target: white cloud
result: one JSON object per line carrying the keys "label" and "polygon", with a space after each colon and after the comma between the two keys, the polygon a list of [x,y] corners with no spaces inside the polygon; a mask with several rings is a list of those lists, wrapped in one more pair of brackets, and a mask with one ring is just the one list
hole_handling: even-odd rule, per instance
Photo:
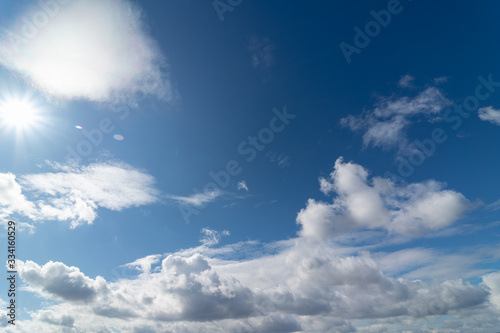
{"label": "white cloud", "polygon": [[248,187],[245,181],[243,180],[244,181],[239,181],[237,185],[238,190],[242,190],[242,189],[246,191],[249,191]]}
{"label": "white cloud", "polygon": [[207,228],[203,228],[201,231],[202,235],[200,242],[205,246],[209,246],[213,245],[218,244],[221,238],[221,236],[229,236],[230,232],[226,230],[222,231],[222,233],[218,232],[218,231]]}
{"label": "white cloud", "polygon": [[0,35],[0,63],[9,70],[21,74],[27,81],[46,93],[65,99],[85,99],[93,101],[105,102],[124,98],[135,93],[152,94],[168,100],[172,99],[174,93],[164,70],[165,61],[155,41],[147,34],[143,21],[144,15],[139,7],[126,0],[76,0],[52,2],[52,6],[35,6],[30,10],[19,15],[14,26]]}
{"label": "white cloud", "polygon": [[440,90],[434,87],[429,87],[413,98],[407,97],[395,98],[381,98],[375,106],[374,110],[368,110],[357,116],[350,115],[341,119],[341,125],[349,128],[354,131],[364,131],[363,142],[365,147],[370,145],[377,146],[384,148],[390,148],[397,147],[401,150],[408,149],[408,144],[406,134],[406,130],[411,124],[411,119],[419,115],[423,115],[427,117],[438,114],[446,107],[451,105],[451,101],[445,98]]}
{"label": "white cloud", "polygon": [[482,277],[482,279],[484,283],[490,290],[491,291],[490,296],[490,301],[496,308],[500,313],[500,272],[496,272],[496,273],[489,274]]}
{"label": "white cloud", "polygon": [[87,277],[76,267],[69,267],[61,263],[51,261],[41,267],[32,261],[23,262],[18,260],[17,264],[19,273],[22,279],[28,283],[31,289],[41,294],[57,300],[73,302],[79,302],[90,301],[98,295],[102,295],[108,293],[106,282],[102,277],[98,277],[94,280]]}
{"label": "white cloud", "polygon": [[192,194],[191,196],[185,196],[167,195],[166,197],[175,201],[180,204],[193,206],[200,207],[208,203],[212,202],[223,194],[220,190],[215,190],[213,191],[208,191],[208,192]]}
{"label": "white cloud", "polygon": [[[369,251],[392,244],[400,231],[408,235],[407,241],[421,232],[442,228],[452,223],[467,206],[467,200],[459,193],[442,189],[443,185],[433,181],[397,186],[386,179],[373,177],[361,166],[338,159],[330,176],[320,179],[321,190],[327,195],[334,192],[333,203],[327,204],[312,199],[296,217],[302,227],[299,238],[268,244],[245,242],[215,248],[221,237],[230,233],[203,228],[200,246],[171,253],[146,256],[124,266],[138,269],[137,274],[123,276],[111,283],[100,277],[90,278],[75,267],[70,267],[58,262],[50,262],[41,266],[29,261],[21,263],[19,271],[29,290],[60,303],[46,306],[33,314],[31,320],[21,322],[26,331],[56,331],[70,327],[76,331],[92,332],[111,327],[121,331],[218,332],[294,332],[298,331],[375,332],[390,328],[394,331],[410,330],[431,333],[436,326],[424,327],[422,323],[446,315],[439,327],[463,331],[463,321],[477,323],[477,327],[490,329],[499,318],[490,304],[497,303],[497,275],[486,275],[481,285],[473,285],[462,278],[481,276],[485,272],[474,267],[484,261],[484,254],[493,252],[491,248],[469,249],[450,255],[437,249],[409,248],[390,253]],[[334,229],[362,229],[345,234],[331,233]],[[372,228],[382,229],[386,232],[362,231]],[[490,257],[500,258],[500,251],[496,253]],[[396,240],[401,247],[404,241]]]}
{"label": "white cloud", "polygon": [[461,194],[454,191],[442,189],[444,185],[432,180],[425,182],[398,186],[388,179],[374,177],[369,181],[367,171],[361,166],[351,162],[345,163],[341,157],[335,163],[334,170],[328,178],[320,178],[320,188],[323,193],[335,192],[337,196],[331,204],[309,199],[307,207],[301,210],[297,217],[297,221],[302,227],[301,236],[324,239],[335,233],[340,233],[356,229],[384,229],[390,232],[410,236],[419,236],[427,232],[441,229],[450,225],[457,220],[468,207],[469,201]]}
{"label": "white cloud", "polygon": [[490,122],[491,123],[500,126],[500,110],[496,110],[491,106],[487,106],[489,107],[483,107],[478,110],[478,115],[481,120]]}
{"label": "white cloud", "polygon": [[[73,228],[85,222],[91,224],[97,216],[97,209],[100,207],[118,211],[126,208],[139,206],[153,203],[158,200],[158,192],[154,187],[154,178],[147,174],[123,163],[97,163],[86,166],[69,167],[53,165],[59,168],[58,172],[34,174],[30,174],[18,177],[17,182],[15,176],[10,174],[0,174],[0,204],[4,215],[16,212],[33,220],[51,220],[70,221]],[[30,200],[26,199],[25,195],[29,195]]]}
{"label": "white cloud", "polygon": [[399,86],[407,88],[412,86],[412,82],[413,82],[415,78],[413,76],[409,75],[403,75],[398,82],[398,84]]}
{"label": "white cloud", "polygon": [[[354,256],[338,256],[334,247],[298,238],[293,245],[273,255],[269,254],[254,259],[237,261],[208,258],[196,253],[189,255],[182,252],[164,255],[159,265],[146,274],[108,282],[99,277],[92,279],[84,275],[77,268],[51,262],[41,266],[28,262],[23,264],[19,273],[31,290],[62,303],[39,311],[33,317],[33,324],[69,325],[83,332],[96,331],[97,326],[112,326],[120,330],[131,331],[135,328],[154,327],[153,331],[189,332],[200,331],[202,326],[208,332],[237,331],[260,332],[276,331],[293,332],[302,330],[306,332],[321,331],[351,332],[357,321],[374,321],[374,325],[396,321],[415,322],[413,328],[420,328],[415,321],[421,318],[432,318],[437,315],[458,315],[468,320],[468,312],[487,306],[488,291],[486,287],[472,285],[459,279],[442,281],[430,284],[422,281],[388,277],[377,262],[367,252]],[[407,267],[405,260],[402,254],[400,263]]]}

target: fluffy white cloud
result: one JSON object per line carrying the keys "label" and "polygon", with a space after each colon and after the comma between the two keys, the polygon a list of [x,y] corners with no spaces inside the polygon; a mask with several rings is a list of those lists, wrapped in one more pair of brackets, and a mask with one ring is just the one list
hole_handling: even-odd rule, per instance
{"label": "fluffy white cloud", "polygon": [[[490,304],[498,304],[498,278],[495,274],[484,276],[482,285],[474,285],[461,279],[483,275],[485,271],[474,268],[491,249],[475,249],[471,255],[469,250],[451,255],[436,249],[410,248],[390,253],[369,251],[387,245],[401,232],[413,237],[420,232],[442,228],[452,223],[467,206],[467,200],[457,192],[442,190],[442,185],[434,181],[398,186],[386,179],[371,177],[362,166],[338,160],[330,177],[320,179],[321,190],[327,195],[334,191],[336,196],[330,205],[310,199],[306,208],[296,215],[301,228],[298,238],[264,245],[253,242],[244,242],[211,249],[227,233],[202,228],[201,246],[172,253],[152,255],[137,260],[124,266],[138,269],[133,275],[122,275],[117,281],[105,281],[102,277],[90,278],[75,267],[70,267],[58,262],[50,262],[42,266],[29,261],[20,264],[19,271],[29,290],[60,303],[48,306],[32,314],[32,320],[20,321],[21,332],[40,331],[63,331],[69,328],[82,332],[109,331],[109,327],[126,332],[311,332],[324,331],[347,332],[380,332],[389,328],[395,331],[412,330],[431,333],[437,327],[453,331],[464,331],[463,321],[472,322],[485,331],[494,326],[498,316]],[[438,318],[446,318],[446,322],[442,320],[426,327],[426,323]],[[456,262],[460,263],[454,270],[449,267]],[[362,231],[374,228],[384,231]],[[344,230],[343,234],[331,231]]]}
{"label": "fluffy white cloud", "polygon": [[491,123],[500,126],[500,110],[496,110],[491,106],[487,106],[489,107],[483,107],[478,110],[478,115],[481,120],[490,122]]}
{"label": "fluffy white cloud", "polygon": [[25,282],[26,281],[33,290],[41,294],[57,300],[73,302],[90,301],[98,295],[102,295],[108,293],[106,282],[102,277],[98,277],[94,280],[87,277],[76,267],[70,267],[58,262],[49,262],[42,267],[31,261],[22,262],[18,260],[18,272]]}
{"label": "fluffy white cloud", "polygon": [[[31,290],[62,303],[34,313],[31,325],[71,326],[83,332],[97,331],[97,327],[105,326],[131,332],[147,328],[153,331],[192,332],[203,330],[207,332],[225,332],[229,331],[258,332],[333,331],[353,333],[356,321],[374,320],[374,325],[396,319],[410,321],[447,314],[451,316],[487,306],[488,289],[481,286],[474,286],[459,279],[430,284],[422,281],[388,277],[377,262],[367,253],[345,256],[337,255],[334,247],[298,238],[292,246],[274,255],[269,254],[255,259],[238,261],[209,258],[196,253],[186,256],[187,251],[164,255],[161,261],[148,257],[146,261],[156,266],[141,274],[109,283],[98,277],[94,279],[85,276],[77,268],[51,262],[41,266],[28,262],[21,264],[20,274]],[[400,256],[400,262],[407,267],[405,256]],[[420,327],[416,322],[414,328]]]}
{"label": "fluffy white cloud", "polygon": [[173,91],[164,71],[165,60],[154,40],[147,34],[142,20],[143,14],[140,8],[126,0],[110,0],[106,1],[90,0],[60,1],[42,1],[26,12],[19,14],[14,26],[0,35],[0,63],[9,70],[21,74],[26,80],[43,91],[55,96],[66,99],[86,99],[94,101],[113,101],[134,93],[151,94],[168,100],[173,98]]}
{"label": "fluffy white cloud", "polygon": [[469,202],[462,194],[449,190],[443,190],[444,185],[435,181],[430,181],[405,185],[396,185],[391,180],[378,177],[368,178],[368,172],[361,166],[351,162],[345,163],[341,157],[335,163],[334,170],[328,178],[320,178],[321,191],[325,193],[333,192],[337,195],[332,203],[317,202],[311,198],[308,202],[307,207],[301,210],[297,217],[297,222],[302,226],[301,235],[307,237],[312,237],[322,239],[329,237],[333,232],[343,232],[355,229],[383,229],[408,236],[419,236],[427,232],[444,228],[455,222],[468,207]]}
{"label": "fluffy white cloud", "polygon": [[482,278],[485,285],[489,288],[491,292],[490,295],[490,299],[491,303],[495,306],[498,311],[500,312],[500,272],[496,272],[496,273],[489,274],[485,276]]}
{"label": "fluffy white cloud", "polygon": [[439,113],[446,107],[451,105],[451,101],[444,97],[441,91],[435,87],[429,87],[413,98],[407,97],[403,97],[395,99],[391,98],[380,98],[374,109],[366,111],[357,116],[351,115],[340,120],[342,125],[349,128],[354,131],[364,131],[363,140],[364,146],[372,145],[386,148],[399,147],[399,149],[406,149],[408,144],[405,131],[411,123],[411,118],[419,115],[423,115],[428,117]]}
{"label": "fluffy white cloud", "polygon": [[[15,176],[10,174],[0,174],[0,203],[3,214],[19,213],[33,220],[53,220],[70,221],[73,228],[83,223],[92,223],[97,216],[97,209],[100,207],[118,211],[126,208],[154,203],[158,198],[158,192],[154,187],[155,180],[152,176],[123,163],[96,163],[86,166],[69,167],[56,165],[57,172],[30,174],[18,177],[17,182]],[[29,195],[29,201],[25,195]]]}

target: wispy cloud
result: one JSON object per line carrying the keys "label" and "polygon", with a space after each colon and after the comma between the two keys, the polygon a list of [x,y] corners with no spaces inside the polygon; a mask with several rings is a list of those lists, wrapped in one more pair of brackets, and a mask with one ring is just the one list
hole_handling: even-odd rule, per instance
{"label": "wispy cloud", "polygon": [[127,208],[150,204],[158,201],[158,192],[154,187],[155,181],[153,177],[124,163],[113,162],[91,164],[87,166],[73,166],[52,164],[56,172],[23,175],[17,178],[11,174],[0,174],[1,189],[0,194],[0,204],[4,214],[16,213],[35,221],[51,220],[70,221],[72,228],[85,223],[91,224],[97,218],[97,211],[99,207],[117,211]]}
{"label": "wispy cloud", "polygon": [[489,107],[483,107],[478,110],[478,115],[481,120],[490,122],[491,123],[500,126],[500,110],[495,109],[491,106],[487,106]]}
{"label": "wispy cloud", "polygon": [[173,200],[180,204],[193,206],[200,207],[207,203],[213,202],[216,199],[222,195],[222,191],[218,190],[216,191],[212,191],[201,193],[192,194],[191,196],[187,196],[167,195],[166,198]]}
{"label": "wispy cloud", "polygon": [[276,163],[280,168],[284,168],[290,166],[290,157],[284,154],[283,153],[279,154],[275,152],[269,151],[266,155],[265,157],[272,163]]}
{"label": "wispy cloud", "polygon": [[275,56],[274,55],[274,51],[275,47],[268,38],[260,38],[256,36],[252,36],[249,41],[248,48],[251,53],[252,59],[252,64],[254,68],[260,68],[265,69],[271,67],[274,63]]}
{"label": "wispy cloud", "polygon": [[402,87],[407,88],[412,87],[412,82],[413,82],[415,78],[413,76],[409,75],[403,75],[398,82],[398,85]]}
{"label": "wispy cloud", "polygon": [[249,190],[247,185],[245,181],[244,180],[237,182],[237,186],[238,190],[244,190],[248,192]]}
{"label": "wispy cloud", "polygon": [[[52,1],[52,6],[35,6],[30,10],[20,13],[14,26],[0,34],[0,64],[13,72],[21,74],[27,81],[41,90],[56,97],[66,99],[84,99],[103,102],[124,98],[135,93],[150,94],[168,100],[175,96],[165,69],[166,62],[154,40],[147,34],[143,20],[144,14],[138,6],[126,0],[76,0],[60,2]],[[32,20],[43,15],[46,19],[45,25],[37,27]]]}
{"label": "wispy cloud", "polygon": [[201,231],[202,237],[200,238],[200,242],[205,246],[209,246],[218,244],[222,236],[229,236],[230,234],[231,233],[227,230],[223,230],[222,232],[219,232],[215,230],[207,228],[203,228]]}
{"label": "wispy cloud", "polygon": [[354,131],[359,131],[364,132],[363,141],[365,147],[370,145],[377,146],[384,148],[392,148],[397,147],[401,150],[407,149],[408,145],[406,131],[412,123],[412,118],[421,115],[428,117],[438,114],[452,103],[442,93],[437,87],[429,87],[414,97],[387,98],[385,97],[379,99],[373,110],[364,111],[362,114],[356,116],[350,115],[340,120],[342,125],[349,128]]}

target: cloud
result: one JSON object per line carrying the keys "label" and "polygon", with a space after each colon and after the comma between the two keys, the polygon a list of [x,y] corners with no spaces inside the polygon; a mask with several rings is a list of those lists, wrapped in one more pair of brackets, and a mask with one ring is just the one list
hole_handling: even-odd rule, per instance
{"label": "cloud", "polygon": [[323,239],[334,233],[340,233],[356,229],[382,229],[407,236],[419,236],[427,232],[438,230],[447,227],[457,220],[468,207],[470,203],[462,194],[449,190],[443,190],[444,185],[433,180],[405,185],[396,185],[391,180],[378,177],[374,177],[369,181],[367,170],[360,166],[351,162],[345,163],[340,157],[336,162],[334,169],[328,178],[320,178],[320,190],[326,194],[333,192],[337,195],[331,204],[309,199],[307,207],[301,210],[297,217],[297,221],[302,227],[300,234],[305,237]]}
{"label": "cloud", "polygon": [[18,272],[23,280],[27,282],[31,289],[43,295],[59,300],[72,302],[89,301],[96,297],[99,294],[104,294],[108,292],[106,282],[103,278],[98,277],[94,280],[87,277],[76,267],[69,267],[59,262],[49,262],[42,267],[31,261],[22,262],[18,260]]}
{"label": "cloud", "polygon": [[483,107],[478,110],[478,115],[481,120],[490,122],[491,123],[500,126],[500,110],[496,110],[491,106],[487,106],[489,107]]}
{"label": "cloud", "polygon": [[[101,277],[91,278],[78,269],[59,262],[49,262],[42,266],[30,261],[20,262],[19,273],[29,290],[58,303],[45,305],[22,324],[28,331],[55,331],[54,327],[70,327],[76,331],[95,332],[105,327],[134,332],[164,331],[173,332],[293,332],[298,331],[375,332],[390,328],[394,331],[417,330],[430,333],[436,326],[423,327],[422,323],[445,317],[438,327],[463,331],[463,322],[476,323],[481,329],[494,327],[499,317],[493,306],[497,303],[498,275],[484,275],[482,284],[475,285],[462,278],[483,275],[485,270],[474,268],[485,261],[485,253],[496,253],[488,257],[500,258],[500,252],[489,248],[464,249],[454,254],[431,248],[404,248],[403,244],[425,232],[446,227],[454,222],[469,203],[460,193],[443,189],[444,185],[434,181],[402,185],[396,185],[384,178],[370,176],[364,167],[338,158],[331,174],[320,179],[320,190],[326,195],[333,195],[332,204],[312,200],[296,215],[301,229],[298,237],[268,244],[252,241],[216,247],[221,237],[230,233],[202,228],[201,245],[173,253],[150,255],[123,266],[138,270],[111,283]],[[404,249],[390,253],[373,251],[396,244]]]}
{"label": "cloud", "polygon": [[290,160],[289,156],[286,155],[282,153],[283,154],[279,154],[275,152],[271,152],[271,151],[267,153],[265,157],[272,163],[277,163],[280,168],[284,168],[290,166],[290,164],[289,160]]}
{"label": "cloud", "polygon": [[451,101],[444,97],[441,91],[434,87],[429,87],[413,98],[407,97],[395,98],[380,98],[374,109],[365,111],[361,114],[356,116],[350,115],[341,119],[341,125],[347,127],[356,132],[360,131],[364,132],[363,139],[363,143],[365,147],[371,145],[381,147],[387,149],[397,147],[401,150],[407,149],[408,145],[406,133],[407,128],[411,125],[411,119],[419,115],[423,115],[427,117],[438,114],[446,107],[451,105]]}
{"label": "cloud", "polygon": [[438,85],[446,82],[450,79],[449,78],[448,76],[444,76],[440,77],[434,78],[434,84]]}
{"label": "cloud", "polygon": [[[97,209],[100,207],[118,211],[128,208],[154,203],[158,200],[158,192],[154,187],[155,181],[153,177],[126,164],[115,162],[106,163],[96,163],[85,166],[70,167],[54,164],[55,172],[23,175],[17,178],[11,174],[0,174],[0,202],[3,214],[10,214],[16,212],[34,221],[39,220],[51,220],[70,221],[72,228],[85,223],[91,224],[97,218]],[[28,200],[25,195],[30,196]]]}
{"label": "cloud", "polygon": [[126,0],[110,0],[106,1],[90,0],[75,0],[73,1],[44,1],[24,13],[19,14],[13,27],[4,31],[0,36],[0,63],[7,69],[24,77],[28,82],[44,92],[63,99],[84,99],[100,102],[108,102],[138,93],[155,95],[161,99],[171,100],[175,96],[164,68],[166,63],[156,43],[148,34],[143,22],[144,14],[138,6]]}
{"label": "cloud", "polygon": [[[130,330],[152,326],[153,331],[190,332],[203,328],[210,332],[228,331],[259,332],[331,331],[352,332],[356,322],[378,319],[380,324],[393,320],[404,321],[407,328],[410,321],[423,318],[460,313],[463,320],[469,311],[486,306],[489,295],[487,287],[472,285],[459,279],[443,281],[429,284],[422,281],[388,277],[377,262],[368,254],[342,256],[337,254],[334,247],[298,238],[288,247],[275,254],[269,254],[250,260],[224,260],[205,257],[197,253],[187,255],[182,252],[164,255],[158,266],[146,274],[121,279],[115,282],[106,282],[100,277],[91,280],[76,268],[50,262],[41,267],[28,261],[23,265],[20,274],[30,290],[61,302],[33,315],[33,321],[62,323],[62,317],[76,329],[85,332],[97,331],[96,325]],[[488,322],[483,309],[483,321]],[[497,320],[494,315],[489,321]]]}
{"label": "cloud", "polygon": [[222,233],[218,232],[218,231],[207,228],[203,228],[201,231],[202,235],[200,242],[205,246],[209,246],[213,245],[218,244],[221,238],[221,236],[229,236],[230,232],[226,230],[222,231]]}
{"label": "cloud", "polygon": [[398,84],[399,86],[407,88],[412,86],[412,82],[413,82],[415,78],[413,76],[409,75],[403,75],[398,82]]}
{"label": "cloud", "polygon": [[490,295],[490,302],[496,307],[497,311],[499,311],[500,313],[500,272],[496,272],[496,273],[489,274],[482,277],[482,279],[485,285],[489,288],[491,292]]}
{"label": "cloud", "polygon": [[220,190],[215,190],[213,191],[208,191],[208,192],[192,194],[191,196],[185,196],[167,195],[166,197],[175,201],[180,204],[185,205],[200,207],[208,203],[212,202],[223,194]]}
{"label": "cloud", "polygon": [[244,181],[239,181],[237,185],[238,190],[242,190],[242,189],[248,192],[249,190],[247,185],[245,181],[243,180]]}
{"label": "cloud", "polygon": [[15,175],[10,173],[4,174],[0,174],[0,200],[1,214],[5,216],[11,215],[14,212],[21,212],[28,216],[33,217],[35,205],[31,202],[22,194],[22,190],[21,186],[17,183]]}
{"label": "cloud", "polygon": [[252,64],[254,68],[259,68],[266,69],[272,66],[275,58],[274,53],[275,47],[268,38],[260,38],[256,36],[252,36],[249,41],[248,48],[251,53],[252,57]]}

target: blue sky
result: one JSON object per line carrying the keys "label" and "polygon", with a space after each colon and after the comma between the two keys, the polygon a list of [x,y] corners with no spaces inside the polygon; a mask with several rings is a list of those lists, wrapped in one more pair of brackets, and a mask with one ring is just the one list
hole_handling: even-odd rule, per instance
{"label": "blue sky", "polygon": [[[495,143],[500,140],[500,53],[495,43],[499,24],[495,16],[499,6],[496,2],[364,1],[323,2],[177,1],[73,0],[1,1],[0,6],[0,220],[17,222],[17,314],[15,327],[2,320],[1,325],[8,332],[497,332],[500,307],[499,239],[500,235],[499,155]],[[2,307],[10,301],[5,292],[0,297]],[[0,238],[6,248],[7,229]]]}

